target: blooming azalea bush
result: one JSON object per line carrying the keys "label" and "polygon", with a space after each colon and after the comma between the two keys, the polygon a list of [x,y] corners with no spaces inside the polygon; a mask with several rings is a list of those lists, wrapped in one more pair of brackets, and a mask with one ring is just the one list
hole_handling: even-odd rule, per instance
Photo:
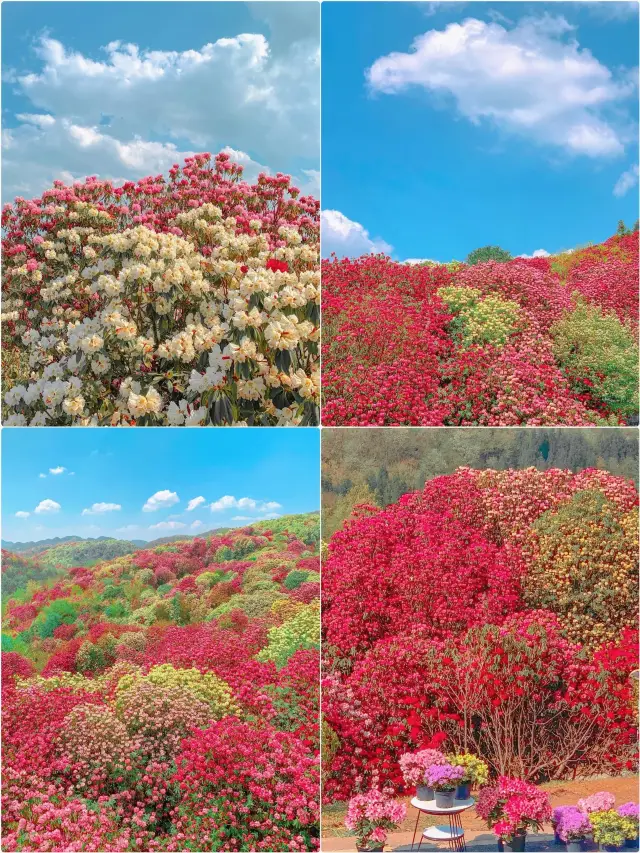
{"label": "blooming azalea bush", "polygon": [[209,155],[198,155],[171,169],[168,181],[161,176],[119,186],[92,178],[68,188],[60,183],[35,201],[18,200],[3,210],[3,347],[21,354],[23,372],[5,372],[5,423],[12,425],[143,425],[304,424],[317,423],[319,314],[318,202],[300,195],[287,176],[261,176],[253,187],[241,181],[241,169],[220,153],[212,166]]}
{"label": "blooming azalea bush", "polygon": [[632,482],[592,469],[575,474],[561,470],[479,471],[464,469],[428,481],[422,491],[402,496],[397,503],[355,514],[329,541],[323,564],[323,713],[338,743],[323,788],[328,801],[343,799],[378,778],[399,792],[421,783],[418,756],[428,748],[440,749],[444,740],[451,764],[478,763],[477,785],[499,776],[518,778],[530,783],[637,767],[637,733],[631,673],[638,667],[635,609],[630,603],[637,577],[637,489]]}
{"label": "blooming azalea bush", "polygon": [[356,795],[350,799],[345,820],[346,827],[356,835],[359,850],[376,849],[382,849],[386,841],[388,832],[401,824],[406,815],[406,807],[402,804],[397,802],[390,796],[383,791],[373,788],[365,793]]}
{"label": "blooming azalea bush", "polygon": [[[24,564],[27,576],[44,578],[8,595],[3,622],[2,744],[3,766],[3,845],[6,850],[133,850],[317,850],[319,831],[319,653],[310,618],[318,622],[318,583],[307,604],[295,598],[284,580],[271,581],[279,566],[308,574],[317,565],[318,517],[310,515],[280,519],[200,539],[171,543],[106,560],[91,567],[60,569],[53,582],[33,558]],[[261,586],[263,577],[276,585],[282,604],[272,612],[270,603],[255,617],[237,608],[214,616],[221,603],[269,592]],[[287,626],[285,641],[273,643],[272,629]],[[49,631],[52,612],[69,620]],[[309,617],[299,625],[291,622],[300,611]]]}
{"label": "blooming azalea bush", "polygon": [[480,792],[475,810],[500,839],[512,839],[515,835],[533,831],[537,832],[541,830],[544,822],[551,819],[552,812],[548,793],[531,784],[518,779],[501,776],[494,785],[485,786]]}
{"label": "blooming azalea bush", "polygon": [[323,423],[328,426],[397,425],[616,425],[637,416],[638,233],[614,237],[599,246],[555,258],[517,259],[466,264],[403,265],[381,255],[323,261]]}
{"label": "blooming azalea bush", "polygon": [[559,838],[566,843],[586,838],[592,832],[592,827],[590,822],[588,816],[576,807],[569,806],[558,809],[554,809],[554,817],[555,831]]}

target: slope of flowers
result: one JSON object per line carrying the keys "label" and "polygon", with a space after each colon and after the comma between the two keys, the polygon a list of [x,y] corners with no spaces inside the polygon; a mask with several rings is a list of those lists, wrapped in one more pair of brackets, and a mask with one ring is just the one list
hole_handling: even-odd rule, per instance
{"label": "slope of flowers", "polygon": [[473,752],[487,762],[493,774],[537,781],[634,767],[638,757],[630,673],[637,667],[638,495],[634,483],[592,468],[576,474],[563,470],[461,470],[427,481],[423,491],[407,495],[383,510],[365,506],[331,538],[323,565],[323,630],[324,634],[323,723],[333,750],[323,790],[329,799],[342,799],[378,780],[403,790],[400,755],[429,746],[433,739],[446,739],[448,751]]}
{"label": "slope of flowers", "polygon": [[638,233],[613,237],[599,246],[556,257],[465,265],[406,265],[379,256],[323,261],[323,423],[327,425],[589,425],[626,423],[638,414],[637,374],[638,370]]}
{"label": "slope of flowers", "polygon": [[257,851],[317,849],[319,806],[319,598],[318,515],[288,517],[219,535],[142,550],[90,567],[74,567],[52,578],[29,577],[6,597],[2,638],[3,850]]}
{"label": "slope of flowers", "polygon": [[13,425],[107,425],[306,424],[317,423],[319,314],[318,202],[291,185],[288,175],[260,176],[255,186],[242,182],[242,168],[221,152],[211,164],[209,154],[197,155],[170,169],[169,178],[150,177],[118,187],[93,177],[69,187],[59,182],[37,200],[18,199],[3,209],[3,343],[5,358],[5,423]]}

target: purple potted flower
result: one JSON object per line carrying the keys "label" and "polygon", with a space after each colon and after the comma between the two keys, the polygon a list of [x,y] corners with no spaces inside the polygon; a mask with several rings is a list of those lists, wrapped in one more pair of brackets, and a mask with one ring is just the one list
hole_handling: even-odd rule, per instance
{"label": "purple potted flower", "polygon": [[465,774],[464,768],[446,763],[444,764],[434,764],[427,768],[425,772],[425,781],[428,786],[434,790],[435,795],[436,807],[444,809],[449,809],[454,807],[454,800],[456,788],[461,782]]}
{"label": "purple potted flower", "polygon": [[558,833],[558,824],[560,823],[563,813],[566,809],[573,808],[572,806],[560,806],[553,809],[551,824],[553,828],[554,834],[554,843],[561,844],[562,840]]}
{"label": "purple potted flower", "polygon": [[560,815],[556,828],[557,836],[565,843],[567,851],[573,851],[576,853],[584,849],[584,843],[587,836],[591,833],[592,829],[590,821],[587,815],[577,807],[564,807]]}

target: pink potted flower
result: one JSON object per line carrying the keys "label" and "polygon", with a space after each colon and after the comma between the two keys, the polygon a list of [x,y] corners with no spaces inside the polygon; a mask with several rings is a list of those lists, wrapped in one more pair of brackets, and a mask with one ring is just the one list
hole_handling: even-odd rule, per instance
{"label": "pink potted flower", "polygon": [[400,756],[399,763],[405,783],[409,786],[416,786],[416,797],[422,801],[428,801],[434,799],[434,792],[425,782],[425,773],[429,766],[447,763],[445,755],[437,749],[426,749],[413,753],[406,753]]}
{"label": "pink potted flower", "polygon": [[584,849],[584,842],[586,838],[592,831],[592,827],[587,814],[576,807],[565,807],[559,817],[556,828],[557,834],[561,841],[565,843],[567,851],[571,853],[575,853]]}
{"label": "pink potted flower", "polygon": [[357,851],[382,851],[389,831],[396,828],[404,819],[406,815],[406,807],[378,789],[373,788],[366,793],[353,796],[349,802],[345,822],[345,826],[356,835]]}
{"label": "pink potted flower", "polygon": [[498,849],[508,851],[524,851],[526,836],[529,831],[539,832],[544,822],[551,819],[552,813],[548,794],[525,781],[501,776],[495,784],[484,787],[480,792],[476,806],[477,813],[494,832],[498,839]]}

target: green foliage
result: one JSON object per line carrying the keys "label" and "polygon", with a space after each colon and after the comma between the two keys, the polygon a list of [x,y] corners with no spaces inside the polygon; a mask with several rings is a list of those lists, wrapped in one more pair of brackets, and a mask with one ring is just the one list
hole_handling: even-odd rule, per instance
{"label": "green foliage", "polygon": [[288,590],[292,590],[296,589],[307,580],[309,572],[304,571],[294,570],[289,572],[284,581],[283,584]]}
{"label": "green foliage", "polygon": [[497,246],[485,246],[474,250],[467,255],[466,263],[470,265],[492,261],[502,263],[512,260],[512,255],[507,251]]}
{"label": "green foliage", "polygon": [[54,567],[58,566],[66,568],[91,565],[99,561],[110,560],[133,552],[138,548],[133,542],[113,539],[100,539],[66,543],[53,547],[43,552],[39,558],[39,562],[45,567]]}
{"label": "green foliage", "polygon": [[257,654],[257,659],[261,661],[273,661],[278,668],[282,668],[293,654],[300,649],[318,648],[320,641],[320,615],[319,602],[315,601],[303,607],[290,619],[286,621],[281,625],[269,629],[269,641],[267,647]]}
{"label": "green foliage", "polygon": [[573,385],[583,393],[589,392],[613,411],[623,416],[629,416],[638,412],[638,346],[632,331],[622,324],[614,312],[605,313],[599,307],[581,302],[573,312],[566,313],[551,329],[555,356]]}

